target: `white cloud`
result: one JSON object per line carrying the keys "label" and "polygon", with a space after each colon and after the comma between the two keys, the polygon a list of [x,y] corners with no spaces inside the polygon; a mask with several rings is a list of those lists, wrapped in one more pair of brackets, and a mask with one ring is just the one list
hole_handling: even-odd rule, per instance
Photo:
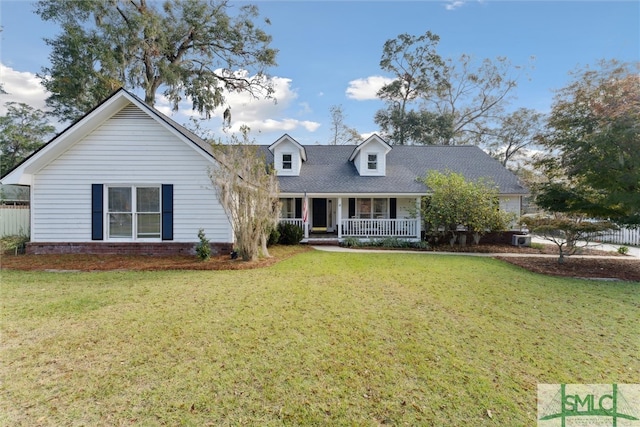
{"label": "white cloud", "polygon": [[391,83],[393,79],[381,76],[371,76],[369,77],[350,81],[346,93],[348,98],[358,100],[374,100],[379,98],[376,95],[379,90],[385,85]]}
{"label": "white cloud", "polygon": [[[226,104],[214,110],[211,119],[201,125],[206,129],[211,129],[216,135],[222,135],[222,116],[225,109],[230,106],[232,117],[232,132],[238,131],[241,125],[248,125],[253,132],[271,132],[276,133],[293,132],[297,129],[303,129],[310,132],[314,132],[320,127],[320,123],[287,117],[296,114],[300,116],[311,113],[311,106],[305,102],[294,103],[298,96],[291,86],[291,79],[273,76],[272,81],[274,88],[273,99],[256,99],[246,93],[240,93],[230,92],[225,94]],[[0,63],[0,79],[4,89],[9,94],[0,96],[0,115],[6,114],[5,102],[23,102],[34,108],[47,110],[45,100],[49,95],[40,83],[40,79],[34,73],[17,71]],[[201,117],[197,111],[192,110],[192,105],[189,99],[180,102],[178,111],[173,111],[170,102],[166,97],[159,93],[156,97],[155,108],[180,123],[187,124],[191,117]],[[295,112],[288,111],[293,105]]]}
{"label": "white cloud", "polygon": [[446,9],[449,10],[453,10],[457,9],[465,4],[465,1],[459,0],[452,0],[454,1],[449,1],[445,6]]}
{"label": "white cloud", "polygon": [[17,102],[24,103],[36,109],[47,110],[45,100],[49,95],[40,83],[40,79],[34,74],[29,72],[21,72],[0,63],[0,80],[3,85],[3,89],[8,93],[5,95],[0,95],[0,115],[5,115],[7,110],[4,105],[7,102]]}
{"label": "white cloud", "polygon": [[[293,104],[299,95],[291,88],[291,79],[280,77],[272,77],[274,93],[272,99],[261,98],[257,99],[247,93],[225,92],[225,104],[215,109],[211,115],[211,119],[201,124],[204,128],[212,130],[216,135],[223,135],[222,128],[222,117],[225,110],[230,107],[232,126],[226,132],[238,133],[242,125],[248,126],[253,133],[277,133],[292,132],[300,128],[313,132],[320,127],[320,123],[295,119],[287,116],[292,114],[303,115],[311,112],[310,106],[305,102]],[[169,100],[161,96],[157,98],[155,108],[182,123],[186,122],[191,117],[200,117],[199,113],[191,109],[192,105],[188,99],[180,103],[178,113],[171,111]],[[289,111],[290,107],[298,107],[297,111]]]}
{"label": "white cloud", "polygon": [[298,104],[300,108],[299,112],[297,113],[300,114],[300,115],[312,113],[313,111],[311,107],[308,102],[302,102]]}
{"label": "white cloud", "polygon": [[[302,121],[290,118],[286,118],[281,120],[271,119],[266,119],[258,121],[244,123],[252,129],[250,130],[262,133],[291,132],[299,128],[303,128],[307,131],[312,132],[316,131],[320,127],[320,123],[309,121]],[[231,132],[238,132],[241,125],[236,123],[231,128]]]}

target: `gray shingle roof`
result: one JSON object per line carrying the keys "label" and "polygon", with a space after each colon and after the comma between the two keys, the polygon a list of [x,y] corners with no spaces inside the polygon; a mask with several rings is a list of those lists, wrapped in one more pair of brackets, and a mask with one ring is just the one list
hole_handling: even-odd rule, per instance
{"label": "gray shingle roof", "polygon": [[[281,193],[286,193],[355,194],[353,193],[423,194],[428,190],[425,185],[417,181],[417,177],[424,177],[429,169],[444,172],[448,170],[461,173],[468,179],[473,181],[483,178],[489,179],[496,183],[501,194],[527,194],[528,190],[521,184],[516,176],[479,148],[475,146],[393,146],[386,159],[386,177],[371,177],[359,176],[354,163],[347,161],[354,149],[354,145],[340,146],[313,145],[305,146],[307,153],[307,161],[302,164],[300,177],[279,177]],[[262,146],[268,161],[273,162],[273,156],[266,146]]]}

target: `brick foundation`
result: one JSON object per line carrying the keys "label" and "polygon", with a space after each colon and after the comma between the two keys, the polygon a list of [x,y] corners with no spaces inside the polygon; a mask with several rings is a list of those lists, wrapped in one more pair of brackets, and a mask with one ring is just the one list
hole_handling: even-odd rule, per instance
{"label": "brick foundation", "polygon": [[[59,242],[30,242],[26,244],[26,254],[105,254],[128,255],[152,255],[159,256],[182,255],[195,255],[195,251],[196,243],[184,243],[168,242],[146,243],[80,242],[75,243]],[[232,243],[211,243],[212,255],[225,255],[230,253],[232,249]]]}

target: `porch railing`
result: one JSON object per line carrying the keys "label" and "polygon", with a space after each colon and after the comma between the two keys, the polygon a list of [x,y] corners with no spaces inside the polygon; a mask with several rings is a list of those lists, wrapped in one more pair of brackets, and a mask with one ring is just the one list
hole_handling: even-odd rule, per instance
{"label": "porch railing", "polygon": [[[367,238],[390,237],[398,237],[415,238],[419,237],[418,222],[416,219],[343,219],[340,224],[342,237],[358,237]],[[302,218],[280,218],[280,223],[289,223],[294,224],[304,229],[304,223]]]}
{"label": "porch railing", "polygon": [[290,223],[295,225],[303,229],[304,229],[303,224],[304,226],[303,219],[301,218],[280,218],[280,223]]}
{"label": "porch railing", "polygon": [[416,219],[344,219],[342,222],[342,235],[350,237],[418,237],[418,228]]}

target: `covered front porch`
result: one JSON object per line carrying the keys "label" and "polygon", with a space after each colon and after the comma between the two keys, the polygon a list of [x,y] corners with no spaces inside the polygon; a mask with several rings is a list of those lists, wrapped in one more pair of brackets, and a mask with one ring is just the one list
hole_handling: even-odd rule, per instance
{"label": "covered front porch", "polygon": [[348,237],[363,239],[375,239],[392,237],[413,240],[420,240],[421,229],[420,225],[421,221],[419,212],[420,202],[420,197],[413,196],[407,197],[393,197],[389,195],[348,195],[344,196],[318,195],[301,195],[301,197],[281,197],[281,214],[280,221],[295,224],[304,230],[304,241],[320,239],[324,238],[341,240]]}

